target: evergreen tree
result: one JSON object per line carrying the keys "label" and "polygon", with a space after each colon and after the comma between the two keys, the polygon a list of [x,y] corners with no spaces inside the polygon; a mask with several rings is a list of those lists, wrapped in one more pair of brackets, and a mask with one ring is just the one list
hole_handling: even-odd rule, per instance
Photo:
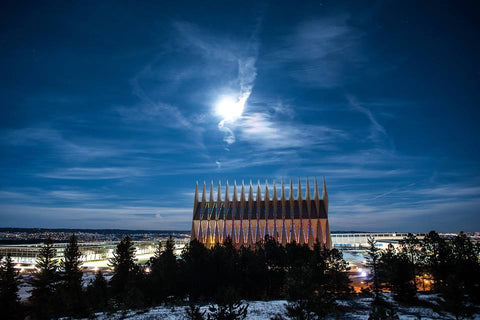
{"label": "evergreen tree", "polygon": [[393,246],[389,245],[388,249],[381,253],[379,260],[379,265],[378,270],[380,282],[385,284],[394,294],[394,298],[398,301],[409,303],[416,301],[416,285],[412,278],[412,271],[410,258],[406,252],[402,250],[398,251],[394,250]]}
{"label": "evergreen tree", "polygon": [[405,239],[400,242],[402,251],[405,256],[408,260],[408,270],[410,273],[410,278],[416,290],[417,286],[417,279],[416,279],[420,265],[421,257],[420,244],[420,240],[413,234],[409,233]]}
{"label": "evergreen tree", "polygon": [[383,286],[382,281],[383,274],[382,273],[381,256],[380,249],[376,247],[376,240],[369,236],[368,241],[369,247],[367,251],[367,264],[370,270],[370,276],[368,280],[370,282],[370,286],[374,293],[374,296],[371,305],[371,310],[369,316],[369,320],[375,320],[398,319],[398,316],[394,307],[384,300],[380,292]]}
{"label": "evergreen tree", "polygon": [[190,300],[195,301],[202,296],[204,296],[210,289],[211,284],[209,275],[210,269],[209,259],[210,251],[201,243],[195,239],[185,246],[181,256],[182,291],[189,295]]}
{"label": "evergreen tree", "polygon": [[[9,253],[1,267],[0,274],[0,309],[3,315],[7,316],[11,319],[18,319],[22,318],[22,309],[19,298],[18,294],[19,286],[19,277],[18,272],[15,268],[12,259]],[[3,260],[0,256],[0,262]]]}
{"label": "evergreen tree", "polygon": [[452,259],[451,254],[452,252],[449,243],[444,239],[439,236],[439,234],[434,231],[430,231],[423,239],[424,252],[424,261],[427,271],[432,275],[434,282],[434,288],[436,292],[441,292],[448,277],[452,271]]}
{"label": "evergreen tree", "polygon": [[169,296],[175,295],[179,292],[177,283],[178,267],[177,259],[174,253],[175,245],[173,238],[170,236],[168,240],[167,240],[163,249],[161,243],[159,243],[158,248],[155,253],[155,255],[150,261],[150,273],[148,277],[152,282],[152,291],[155,296],[151,298],[155,302],[163,301]]}
{"label": "evergreen tree", "polygon": [[101,271],[98,271],[95,276],[94,280],[91,282],[87,288],[87,295],[89,302],[90,308],[94,311],[101,311],[105,310],[108,305],[108,284],[106,280]]}
{"label": "evergreen tree", "polygon": [[478,300],[479,281],[478,283],[480,269],[478,259],[478,252],[475,245],[471,241],[463,232],[462,232],[453,239],[445,242],[445,247],[449,250],[448,255],[451,258],[447,261],[440,260],[440,270],[449,270],[449,274],[442,280],[442,284],[439,289],[441,298],[440,304],[445,310],[454,314],[456,318],[471,317],[474,311],[473,306]]}
{"label": "evergreen tree", "polygon": [[126,299],[132,296],[132,291],[137,284],[139,277],[140,270],[136,264],[135,253],[136,250],[130,237],[126,236],[117,246],[113,254],[113,256],[109,261],[109,266],[113,268],[113,274],[110,283],[112,294],[112,296],[120,302],[125,302]]}
{"label": "evergreen tree", "polygon": [[381,289],[379,269],[380,255],[379,249],[376,246],[376,240],[370,236],[367,240],[369,245],[367,252],[367,264],[370,270],[370,276],[368,280],[370,286],[374,293],[375,300],[379,298],[379,293]]}
{"label": "evergreen tree", "polygon": [[479,250],[464,233],[461,233],[451,240],[440,237],[436,232],[432,231],[424,238],[423,243],[425,247],[425,264],[427,271],[433,276],[434,282],[434,290],[440,294],[440,305],[445,310],[452,313],[458,318],[470,316],[473,312],[471,304],[478,303],[478,298],[480,287],[479,275],[480,269],[478,258]]}
{"label": "evergreen tree", "polygon": [[263,252],[246,247],[242,247],[238,253],[238,275],[237,279],[240,279],[238,286],[239,291],[244,298],[250,300],[257,300],[265,297],[266,281],[267,271]]}
{"label": "evergreen tree", "polygon": [[53,246],[50,236],[44,243],[40,251],[37,259],[36,268],[37,270],[30,282],[31,287],[32,286],[30,301],[32,308],[33,317],[37,319],[47,319],[53,317],[58,307],[58,303],[54,298],[55,290],[58,280],[56,255],[56,251]]}
{"label": "evergreen tree", "polygon": [[285,282],[286,273],[287,269],[286,262],[287,258],[286,255],[285,248],[271,237],[266,236],[264,244],[264,250],[266,265],[268,271],[267,276],[268,281],[267,288],[267,295],[272,298],[280,298],[279,293],[282,292],[282,288]]}
{"label": "evergreen tree", "polygon": [[286,286],[286,290],[289,302],[287,306],[287,316],[293,319],[324,319],[328,316],[333,314],[338,315],[339,309],[335,299],[340,295],[351,292],[350,281],[347,274],[348,266],[341,253],[337,249],[329,250],[323,249],[317,244],[313,250],[309,250],[310,257],[301,255],[297,263],[291,268],[287,275]]}
{"label": "evergreen tree", "polygon": [[62,271],[61,278],[61,283],[59,287],[60,298],[63,303],[63,311],[65,315],[73,316],[74,315],[83,315],[85,311],[85,302],[82,285],[82,278],[83,274],[80,268],[82,263],[81,259],[81,255],[75,235],[72,235],[69,240],[64,252],[64,258],[61,262],[60,267]]}
{"label": "evergreen tree", "polygon": [[344,294],[352,292],[351,281],[348,275],[350,268],[347,263],[343,258],[342,252],[336,249],[330,250],[323,250],[326,257],[326,261],[327,265],[326,270],[326,274],[328,278],[328,292],[339,294]]}
{"label": "evergreen tree", "polygon": [[472,304],[480,304],[480,263],[479,259],[480,255],[480,246],[475,244],[462,232],[453,239],[451,244],[454,267],[457,285],[465,289],[464,293],[470,298]]}

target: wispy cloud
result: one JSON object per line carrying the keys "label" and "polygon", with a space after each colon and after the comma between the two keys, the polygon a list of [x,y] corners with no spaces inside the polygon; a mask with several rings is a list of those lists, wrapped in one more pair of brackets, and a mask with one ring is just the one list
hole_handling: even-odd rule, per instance
{"label": "wispy cloud", "polygon": [[29,127],[8,131],[2,138],[2,143],[17,146],[35,147],[40,146],[51,150],[66,159],[71,160],[88,160],[116,156],[123,154],[123,150],[113,147],[106,141],[87,139],[77,136],[75,141],[65,138],[61,131],[47,127]]}
{"label": "wispy cloud", "polygon": [[38,175],[39,177],[56,179],[77,180],[95,180],[116,179],[130,177],[141,176],[145,174],[142,170],[138,168],[126,167],[96,167],[98,168],[90,167],[75,167],[71,168],[57,169],[57,170],[45,173],[39,173]]}
{"label": "wispy cloud", "polygon": [[[407,202],[384,204],[348,204],[347,206],[337,205],[333,205],[330,209],[329,217],[332,230],[345,229],[346,226],[351,229],[370,231],[397,231],[424,232],[429,231],[424,229],[426,221],[435,221],[435,229],[439,231],[455,232],[464,231],[476,231],[476,226],[480,221],[476,216],[472,222],[472,217],[465,220],[461,217],[466,217],[470,216],[470,212],[480,205],[480,197],[466,200],[454,200],[432,203],[428,201],[420,201],[412,205]],[[451,225],[455,225],[457,229],[453,229]]]}
{"label": "wispy cloud", "polygon": [[355,110],[365,115],[368,119],[371,125],[370,134],[368,138],[374,141],[378,141],[382,138],[385,138],[387,135],[385,128],[378,122],[371,110],[362,105],[351,95],[347,95],[347,99],[351,107]]}
{"label": "wispy cloud", "polygon": [[235,124],[235,128],[239,130],[239,139],[248,142],[254,147],[265,149],[311,148],[313,146],[323,149],[330,149],[334,147],[334,143],[347,138],[348,134],[340,130],[320,125],[311,125],[274,120],[274,116],[268,113],[249,113],[244,116]]}
{"label": "wispy cloud", "polygon": [[191,122],[182,113],[178,107],[153,98],[148,94],[141,84],[141,80],[145,73],[151,72],[148,64],[143,70],[138,73],[132,78],[131,82],[133,90],[133,94],[140,99],[140,103],[132,107],[119,106],[116,109],[125,120],[132,121],[144,121],[157,124],[155,125],[189,130],[192,126]]}
{"label": "wispy cloud", "polygon": [[299,24],[293,33],[285,37],[283,44],[276,50],[264,56],[265,63],[269,68],[280,70],[303,85],[328,88],[336,87],[350,81],[351,74],[364,60],[360,47],[361,32],[348,24],[349,15],[340,15],[327,18],[310,20]]}
{"label": "wispy cloud", "polygon": [[17,226],[19,221],[23,220],[22,227],[49,227],[53,225],[60,227],[95,228],[106,228],[164,230],[188,230],[191,222],[191,208],[170,207],[126,206],[121,206],[106,208],[97,208],[50,206],[5,205],[4,205],[0,205],[0,226]]}

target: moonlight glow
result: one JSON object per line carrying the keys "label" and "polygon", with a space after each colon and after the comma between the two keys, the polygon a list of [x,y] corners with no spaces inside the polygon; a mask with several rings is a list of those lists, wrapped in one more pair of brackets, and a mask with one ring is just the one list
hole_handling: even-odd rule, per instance
{"label": "moonlight glow", "polygon": [[216,114],[223,118],[224,121],[233,121],[242,116],[244,108],[245,103],[244,99],[240,99],[240,102],[230,96],[223,96],[216,104],[216,109],[215,107]]}

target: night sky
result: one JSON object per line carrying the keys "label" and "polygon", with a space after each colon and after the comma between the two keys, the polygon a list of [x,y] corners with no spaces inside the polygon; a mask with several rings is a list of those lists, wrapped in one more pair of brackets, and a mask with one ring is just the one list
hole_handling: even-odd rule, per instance
{"label": "night sky", "polygon": [[331,230],[396,231],[480,231],[480,2],[476,1],[251,1],[57,1],[1,1],[0,12],[0,227],[43,227],[190,230],[195,182],[242,182],[262,183],[301,178],[304,187],[306,178],[326,178],[330,204],[329,215]]}

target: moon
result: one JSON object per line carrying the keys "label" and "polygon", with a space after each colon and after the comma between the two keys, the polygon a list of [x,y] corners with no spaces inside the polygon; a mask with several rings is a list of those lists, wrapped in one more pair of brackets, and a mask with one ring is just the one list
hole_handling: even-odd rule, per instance
{"label": "moon", "polygon": [[244,99],[237,100],[230,96],[222,96],[218,101],[215,106],[215,111],[218,116],[222,117],[223,121],[234,121],[239,118],[240,118],[243,112],[245,103]]}

